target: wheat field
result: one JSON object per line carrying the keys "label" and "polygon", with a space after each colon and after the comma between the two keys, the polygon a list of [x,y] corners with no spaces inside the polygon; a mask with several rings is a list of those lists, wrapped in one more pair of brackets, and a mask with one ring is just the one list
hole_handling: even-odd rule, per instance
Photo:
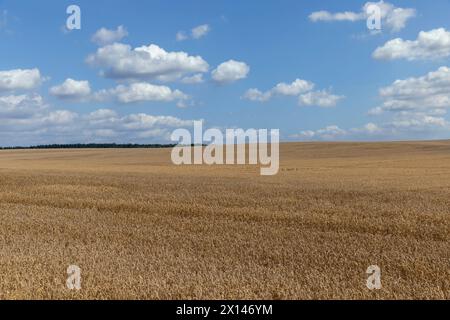
{"label": "wheat field", "polygon": [[[280,145],[280,174],[270,177],[259,175],[259,166],[173,166],[170,160],[170,149],[13,150],[0,152],[0,299],[450,299],[450,141],[431,142],[355,143],[289,143]],[[70,264],[81,267],[81,291],[66,288],[67,268]],[[366,268],[377,264],[382,270],[380,290],[368,290]]]}

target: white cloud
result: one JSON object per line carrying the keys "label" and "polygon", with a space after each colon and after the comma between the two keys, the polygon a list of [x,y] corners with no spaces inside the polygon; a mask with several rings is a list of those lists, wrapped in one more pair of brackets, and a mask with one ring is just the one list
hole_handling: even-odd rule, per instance
{"label": "white cloud", "polygon": [[309,106],[328,107],[332,107],[336,106],[339,101],[345,98],[344,96],[335,95],[328,92],[325,90],[321,90],[323,91],[318,91],[310,92],[303,94],[299,96],[299,105]]}
{"label": "white cloud", "polygon": [[298,134],[294,134],[290,136],[290,138],[297,139],[304,139],[308,140],[312,139],[316,136],[316,132],[312,130],[304,130],[306,131],[302,131]]}
{"label": "white cloud", "polygon": [[318,130],[315,133],[315,135],[317,135],[322,139],[334,139],[340,136],[346,135],[347,133],[346,131],[342,129],[335,125],[330,125],[332,126],[327,126],[326,128]]}
{"label": "white cloud", "polygon": [[343,21],[353,22],[358,21],[365,20],[369,17],[368,10],[369,7],[375,5],[380,8],[382,23],[382,28],[385,27],[393,32],[397,32],[404,29],[408,20],[416,16],[416,10],[411,8],[403,8],[395,7],[393,4],[383,1],[377,2],[368,2],[362,7],[360,11],[356,12],[349,11],[333,13],[323,10],[314,12],[309,15],[309,19],[313,22],[326,21],[324,22]]}
{"label": "white cloud", "polygon": [[304,80],[300,79],[296,79],[295,81],[290,84],[282,83],[277,84],[271,91],[271,94],[275,94],[289,96],[298,96],[299,94],[307,92],[313,89],[315,85],[311,82]]}
{"label": "white cloud", "polygon": [[4,71],[0,71],[0,91],[26,90],[30,90],[35,88],[40,85],[43,80],[39,70],[35,68],[36,69],[17,69]]}
{"label": "white cloud", "polygon": [[176,36],[176,40],[179,41],[183,41],[188,39],[189,38],[184,31],[180,31],[178,32],[177,32]]}
{"label": "white cloud", "polygon": [[283,82],[276,85],[271,89],[265,92],[263,92],[258,89],[254,88],[250,89],[245,93],[243,98],[248,100],[253,101],[265,102],[269,100],[274,96],[278,95],[285,96],[297,96],[303,93],[313,90],[315,86],[312,82],[300,79],[295,79],[292,83],[288,84]]}
{"label": "white cloud", "polygon": [[92,123],[95,124],[103,123],[108,122],[112,123],[116,119],[119,117],[116,111],[109,109],[99,109],[97,110],[92,112],[88,114],[85,118],[86,119]]}
{"label": "white cloud", "polygon": [[184,77],[181,81],[182,83],[187,84],[195,84],[202,83],[204,82],[203,75],[204,74],[198,73],[200,74],[195,74],[191,76]]}
{"label": "white cloud", "polygon": [[416,15],[416,11],[415,9],[407,8],[393,8],[387,15],[386,13],[385,23],[388,27],[388,28],[394,32],[396,32],[400,31],[405,28],[407,23],[409,19],[414,18]]}
{"label": "white cloud", "polygon": [[312,22],[325,21],[329,22],[334,21],[352,21],[350,22],[357,21],[363,19],[364,19],[365,15],[364,13],[358,13],[346,11],[346,12],[331,13],[327,11],[323,10],[319,11],[317,11],[310,14],[309,18]]}
{"label": "white cloud", "polygon": [[388,117],[382,124],[368,124],[363,128],[350,130],[354,134],[359,134],[374,135],[400,139],[401,138],[409,139],[413,137],[422,138],[426,137],[431,138],[446,136],[450,133],[450,123],[444,117],[450,108],[450,68],[446,67],[440,67],[439,69],[420,77],[413,77],[401,80],[397,80],[387,87],[380,89],[379,93],[380,97],[383,101],[381,105],[369,111],[369,115],[380,115],[386,113]]}
{"label": "white cloud", "polygon": [[445,118],[437,116],[433,116],[423,112],[401,112],[393,114],[392,118],[378,125],[372,123],[366,125],[362,128],[352,129],[351,131],[353,135],[359,135],[367,137],[371,136],[384,137],[390,139],[407,139],[416,138],[423,139],[428,137],[433,138],[437,137],[441,135],[447,136],[450,132],[450,123]]}
{"label": "white cloud", "polygon": [[76,99],[74,100],[85,98],[90,95],[91,91],[90,85],[88,81],[79,81],[68,78],[60,85],[54,86],[50,88],[50,94],[59,98],[64,99]]}
{"label": "white cloud", "polygon": [[211,27],[207,24],[203,24],[196,27],[192,28],[189,35],[184,31],[178,31],[176,35],[176,40],[179,41],[183,41],[187,40],[191,38],[197,40],[204,37],[211,31]]}
{"label": "white cloud", "polygon": [[326,140],[330,141],[339,140],[384,140],[423,139],[428,138],[433,139],[447,137],[450,132],[450,122],[443,117],[433,116],[418,112],[402,112],[394,115],[392,119],[385,121],[380,124],[376,124],[371,122],[360,127],[348,129],[342,129],[336,125],[331,125],[319,130],[310,130],[302,131],[298,134],[291,135],[290,138],[295,139],[315,141],[313,140]]}
{"label": "white cloud", "polygon": [[380,97],[384,100],[382,105],[369,111],[372,114],[380,114],[386,111],[396,112],[407,111],[421,111],[434,112],[438,110],[444,111],[450,108],[450,68],[443,66],[437,70],[420,77],[413,77],[402,80],[397,80],[391,85],[380,90]]}
{"label": "white cloud", "polygon": [[387,25],[387,28],[393,32],[397,32],[405,28],[408,20],[416,16],[416,10],[412,8],[404,8],[396,7],[392,4],[382,1],[377,2],[367,2],[364,6],[362,10],[363,13],[366,13],[365,20],[367,17],[367,12],[369,7],[376,5],[381,9],[382,27]]}
{"label": "white cloud", "polygon": [[[0,95],[0,146],[6,146],[63,143],[113,142],[122,143],[163,143],[170,142],[170,133],[174,128],[191,127],[194,120],[184,120],[173,116],[153,115],[143,113],[120,115],[115,111],[107,109],[100,109],[87,114],[82,114],[68,110],[54,109],[46,103],[40,95],[35,94]],[[115,94],[113,98],[125,103],[141,101],[183,101],[188,97],[180,91],[163,86],[156,86],[146,83],[130,83],[132,84],[118,86],[110,92]],[[68,97],[87,95],[92,99],[95,95],[87,91],[88,83],[68,79],[62,84],[51,89],[53,94]],[[13,84],[9,83],[7,89],[28,88],[34,87],[22,79],[29,74],[13,71],[7,73],[8,78],[14,78]]]}
{"label": "white cloud", "polygon": [[427,115],[426,113],[417,113],[402,113],[395,116],[393,120],[386,124],[394,129],[401,130],[405,130],[422,131],[428,129],[434,129],[438,127],[450,129],[449,122],[442,117],[438,117]]}
{"label": "white cloud", "polygon": [[244,95],[243,98],[251,101],[265,102],[269,100],[272,96],[271,92],[269,91],[264,93],[258,89],[254,88],[248,90],[247,91]]}
{"label": "white cloud", "polygon": [[221,64],[217,68],[213,70],[211,74],[213,80],[219,83],[225,84],[226,83],[231,83],[243,79],[245,79],[250,71],[250,67],[246,63],[233,60],[230,60]]}
{"label": "white cloud", "polygon": [[[80,114],[67,110],[51,110],[45,106],[41,98],[37,96],[20,96],[16,97],[1,97],[0,102],[0,146],[45,144],[54,143],[79,143],[98,142],[137,143],[165,143],[170,142],[170,133],[176,128],[191,128],[194,120],[185,120],[171,116],[156,116],[143,113],[131,114],[121,116],[115,111],[108,109],[100,109],[87,114]],[[4,107],[6,103],[15,106],[6,113]],[[26,112],[22,112],[26,108]]]}
{"label": "white cloud", "polygon": [[106,109],[100,109],[83,116],[83,119],[88,123],[90,128],[105,129],[117,129],[121,130],[125,129],[130,130],[147,130],[156,128],[167,127],[174,128],[192,126],[193,124],[193,120],[184,120],[171,116],[155,116],[143,113],[124,115],[126,116],[119,116],[114,110]]}
{"label": "white cloud", "polygon": [[321,129],[315,131],[311,130],[302,131],[298,134],[291,135],[290,137],[295,139],[310,140],[334,140],[343,136],[347,135],[347,131],[340,128],[336,125],[331,125]]}
{"label": "white cloud", "polygon": [[265,92],[263,92],[255,88],[250,89],[244,94],[243,98],[252,101],[265,102],[276,96],[297,96],[299,105],[325,107],[335,107],[339,101],[346,97],[332,94],[326,90],[316,91],[311,91],[315,88],[315,84],[309,81],[301,79],[297,79],[290,84],[282,82],[276,85],[271,89]]}
{"label": "white cloud", "polygon": [[119,43],[114,44],[99,48],[96,53],[88,56],[87,61],[90,65],[104,68],[103,75],[110,78],[123,79],[154,79],[162,81],[173,81],[193,73],[203,73],[208,71],[209,67],[208,63],[199,56],[190,56],[184,52],[168,52],[158,46],[153,44],[132,49],[131,46]]}
{"label": "white cloud", "polygon": [[67,99],[85,102],[97,102],[116,101],[125,104],[143,102],[148,102],[152,101],[157,102],[168,102],[177,101],[177,105],[184,105],[185,101],[190,99],[190,97],[179,90],[172,90],[170,87],[162,85],[156,85],[145,82],[136,82],[126,85],[119,85],[114,88],[109,89],[105,89],[92,93],[88,81],[78,81],[71,79],[67,79],[63,84],[50,88],[50,92],[52,95],[62,99]]}
{"label": "white cloud", "polygon": [[146,130],[154,128],[159,126],[166,127],[175,128],[191,126],[193,125],[193,120],[182,120],[178,118],[171,116],[155,116],[142,113],[138,114],[131,114],[126,116],[121,119],[124,127],[128,129],[139,130]]}
{"label": "white cloud", "polygon": [[127,30],[122,26],[118,26],[116,30],[112,30],[104,28],[99,29],[91,38],[92,42],[96,43],[97,45],[102,46],[116,42],[117,42],[129,35],[128,34]]}
{"label": "white cloud", "polygon": [[210,31],[210,27],[208,24],[204,24],[194,28],[191,30],[191,34],[193,39],[199,39],[207,35]]}
{"label": "white cloud", "polygon": [[441,117],[435,117],[423,114],[416,113],[412,114],[404,114],[395,116],[392,120],[384,122],[380,124],[368,123],[361,127],[348,129],[343,129],[335,125],[328,126],[322,129],[301,131],[300,133],[289,136],[292,139],[311,141],[329,141],[344,140],[348,141],[371,140],[389,140],[416,139],[444,137],[450,133],[450,123],[445,119]]}
{"label": "white cloud", "polygon": [[185,100],[189,98],[186,94],[178,90],[173,90],[167,86],[155,85],[148,83],[138,82],[140,83],[133,83],[129,85],[118,85],[115,89],[102,90],[95,94],[95,99],[102,101],[102,100],[115,99],[121,103],[131,103],[149,101],[168,102],[178,100]]}
{"label": "white cloud", "polygon": [[367,132],[371,134],[378,133],[381,131],[381,130],[379,126],[373,123],[368,123],[362,128]]}
{"label": "white cloud", "polygon": [[57,110],[55,111],[49,112],[48,114],[43,117],[42,118],[42,122],[46,124],[57,125],[62,125],[71,124],[78,116],[78,114],[67,110]]}
{"label": "white cloud", "polygon": [[16,95],[0,96],[0,116],[2,119],[15,118],[25,118],[30,116],[47,108],[41,96],[36,94],[30,95]]}
{"label": "white cloud", "polygon": [[423,31],[420,32],[416,40],[405,40],[398,38],[389,41],[381,47],[379,47],[374,51],[373,56],[376,59],[390,60],[399,59],[405,59],[410,61],[417,60],[424,60],[444,58],[450,56],[450,32],[443,28],[439,28],[427,32]]}

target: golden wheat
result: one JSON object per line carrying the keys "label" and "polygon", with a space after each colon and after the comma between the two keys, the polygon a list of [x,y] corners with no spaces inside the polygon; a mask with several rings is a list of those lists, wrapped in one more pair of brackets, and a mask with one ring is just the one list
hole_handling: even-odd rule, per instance
{"label": "golden wheat", "polygon": [[[407,143],[308,143],[282,144],[281,149],[281,166],[278,176],[262,177],[255,166],[173,166],[170,161],[170,149],[153,149],[0,151],[0,299],[330,299],[334,298],[355,299],[450,299],[450,142],[411,142]],[[66,289],[66,269],[71,263],[81,267],[82,289],[76,292]],[[382,270],[382,289],[371,291],[366,286],[366,268],[377,264]]]}

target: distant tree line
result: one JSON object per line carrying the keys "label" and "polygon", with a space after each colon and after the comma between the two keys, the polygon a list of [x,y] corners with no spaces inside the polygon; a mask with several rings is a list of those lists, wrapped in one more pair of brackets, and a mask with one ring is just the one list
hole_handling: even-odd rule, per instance
{"label": "distant tree line", "polygon": [[0,150],[25,149],[86,149],[107,148],[124,148],[122,149],[131,148],[129,149],[138,148],[173,148],[176,144],[127,144],[105,143],[96,143],[80,144],[56,144],[42,145],[23,147],[25,146],[4,147],[0,147]]}

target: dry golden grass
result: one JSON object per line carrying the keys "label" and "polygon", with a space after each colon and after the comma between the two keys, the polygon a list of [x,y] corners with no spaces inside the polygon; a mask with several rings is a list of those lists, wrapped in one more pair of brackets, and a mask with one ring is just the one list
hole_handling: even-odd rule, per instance
{"label": "dry golden grass", "polygon": [[[450,142],[412,142],[408,143],[327,143],[283,144],[281,148],[281,170],[276,177],[261,177],[257,166],[173,166],[170,162],[170,149],[0,151],[0,299],[7,299],[105,299],[109,298],[190,299],[320,299],[341,298],[384,299],[411,298],[450,299]],[[66,269],[73,263],[82,268],[82,288],[78,293],[66,289]],[[382,268],[382,290],[371,291],[366,288],[366,268],[374,263]]]}

